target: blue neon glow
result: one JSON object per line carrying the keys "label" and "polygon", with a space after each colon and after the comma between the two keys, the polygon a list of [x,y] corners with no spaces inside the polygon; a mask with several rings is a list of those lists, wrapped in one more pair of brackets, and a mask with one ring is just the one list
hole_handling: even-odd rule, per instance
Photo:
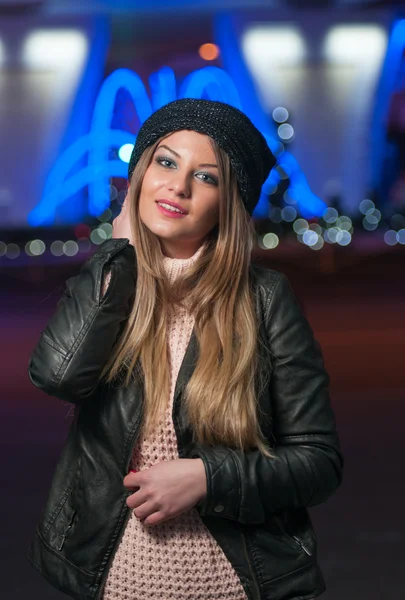
{"label": "blue neon glow", "polygon": [[[306,179],[295,158],[283,146],[278,137],[275,124],[271,121],[261,105],[258,98],[253,81],[242,54],[232,15],[223,13],[217,15],[214,22],[214,36],[216,44],[220,47],[223,64],[238,91],[243,111],[263,134],[272,152],[277,158],[277,162],[290,177],[289,195],[296,201],[301,215],[306,218],[321,216],[326,207],[326,203],[312,192]],[[277,170],[273,169],[262,188],[262,193],[253,215],[259,217],[268,215],[268,192],[281,181]]]}
{"label": "blue neon glow", "polygon": [[[126,69],[118,69],[105,80],[96,101],[91,124],[91,131],[74,142],[60,157],[49,175],[41,202],[29,213],[28,222],[33,226],[52,224],[57,207],[82,188],[88,186],[88,213],[98,217],[110,204],[110,177],[127,177],[127,160],[129,147],[135,144],[134,135],[129,132],[110,128],[117,92],[123,88],[129,92],[134,103],[141,124],[157,109],[178,97],[203,97],[228,103],[244,111],[257,126],[262,125],[261,129],[271,149],[284,169],[290,176],[289,195],[297,201],[301,214],[305,217],[320,215],[326,207],[325,203],[311,192],[308,183],[297,162],[291,154],[284,150],[271,127],[267,117],[259,106],[257,99],[243,93],[243,98],[250,97],[250,103],[246,106],[242,100],[236,80],[228,73],[217,67],[210,66],[193,72],[185,79],[177,97],[175,76],[172,69],[165,67],[150,76],[149,83],[152,95],[151,100],[138,74]],[[281,180],[277,170],[273,169],[263,187],[260,205],[255,214],[259,214],[266,202],[266,215],[268,211],[267,193]],[[74,173],[74,165],[88,155],[88,166]],[[110,151],[114,148],[118,149],[121,160],[109,159]]]}
{"label": "blue neon glow", "polygon": [[214,66],[208,66],[193,72],[185,78],[181,87],[179,95],[180,98],[204,98],[221,101],[242,110],[242,106],[240,97],[235,85],[230,76],[223,70]]}
{"label": "blue neon glow", "polygon": [[371,171],[373,179],[372,186],[375,189],[380,189],[380,193],[383,200],[386,196],[386,191],[382,175],[383,168],[386,160],[395,149],[386,139],[386,119],[389,107],[390,98],[395,89],[398,82],[398,75],[401,71],[401,63],[403,59],[403,53],[405,49],[405,19],[395,21],[391,32],[379,82],[375,97],[374,115],[371,121]]}

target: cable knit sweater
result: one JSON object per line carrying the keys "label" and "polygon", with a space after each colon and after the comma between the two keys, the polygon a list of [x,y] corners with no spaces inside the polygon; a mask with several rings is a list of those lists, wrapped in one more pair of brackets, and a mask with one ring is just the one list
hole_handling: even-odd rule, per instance
{"label": "cable knit sweater", "polygon": [[[132,511],[121,541],[117,549],[106,580],[102,598],[108,600],[248,600],[236,573],[220,547],[203,523],[196,509],[192,509],[177,517],[154,526],[143,525]],[[194,324],[194,320],[184,307],[169,312],[168,342],[170,351],[171,383],[167,407],[159,426],[151,437],[139,439],[133,450],[132,468],[138,471],[148,469],[158,462],[179,459],[176,436],[172,420],[172,413],[175,384]],[[202,252],[202,245],[190,259],[163,258],[164,267],[171,283],[194,262]]]}

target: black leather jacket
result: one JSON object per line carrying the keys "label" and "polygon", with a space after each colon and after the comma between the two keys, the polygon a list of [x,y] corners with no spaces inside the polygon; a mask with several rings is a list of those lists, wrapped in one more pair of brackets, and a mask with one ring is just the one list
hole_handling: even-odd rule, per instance
{"label": "black leather jacket", "polygon": [[[201,457],[207,474],[207,496],[196,507],[204,523],[224,552],[241,580],[249,600],[300,600],[314,598],[324,591],[325,584],[317,562],[317,543],[306,508],[325,501],[340,485],[343,463],[328,393],[328,376],[324,369],[321,351],[284,275],[271,270],[252,266],[251,273],[256,292],[257,309],[264,319],[262,335],[268,349],[260,349],[261,368],[271,370],[269,384],[259,397],[261,427],[274,448],[276,458],[268,459],[257,451],[243,452],[220,446],[211,447],[192,443],[192,433],[182,406],[182,390],[192,374],[197,355],[196,337],[193,331],[176,383],[173,416],[180,458]],[[48,499],[27,554],[28,559],[52,585],[78,600],[98,600],[108,569],[130,513],[125,501],[130,492],[123,487],[123,479],[128,472],[132,450],[136,442],[142,415],[142,382],[138,379],[126,389],[117,382],[109,385],[98,383],[100,372],[125,324],[136,283],[135,253],[127,239],[109,239],[84,264],[79,275],[68,280],[64,294],[33,352],[28,367],[32,383],[49,394],[74,403],[76,412],[53,479]],[[101,299],[102,276],[106,266],[112,269],[112,278],[106,295]]]}

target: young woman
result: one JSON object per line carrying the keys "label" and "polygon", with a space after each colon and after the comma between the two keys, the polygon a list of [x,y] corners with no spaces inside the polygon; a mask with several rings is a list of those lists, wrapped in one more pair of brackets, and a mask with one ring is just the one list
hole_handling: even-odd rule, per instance
{"label": "young woman", "polygon": [[28,372],[33,383],[48,393],[75,404],[75,417],[55,474],[46,506],[28,553],[29,560],[53,585],[77,600],[302,600],[320,595],[326,587],[317,563],[317,547],[307,508],[325,501],[341,483],[342,460],[321,352],[284,274],[251,265],[254,231],[250,217],[262,186],[275,161],[262,135],[242,112],[221,102],[185,99],[168,104],[154,113],[140,129],[129,167],[129,189],[122,211],[113,224],[113,238],[104,242],[86,262],[77,277],[67,280],[65,293],[32,354]]}

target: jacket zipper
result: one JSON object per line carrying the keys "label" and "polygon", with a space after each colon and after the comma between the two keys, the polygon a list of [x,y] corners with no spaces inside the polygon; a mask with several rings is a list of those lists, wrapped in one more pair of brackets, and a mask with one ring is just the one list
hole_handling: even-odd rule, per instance
{"label": "jacket zipper", "polygon": [[76,513],[76,511],[73,511],[73,513],[66,529],[62,537],[62,540],[59,547],[58,546],[58,551],[61,551],[65,542],[67,535],[73,524],[73,521],[75,517]]}
{"label": "jacket zipper", "polygon": [[247,544],[245,534],[241,531],[241,535],[243,543],[245,553],[246,557],[249,567],[254,585],[254,591],[253,600],[260,600],[261,598],[260,590],[252,564],[249,553],[247,548]]}
{"label": "jacket zipper", "polygon": [[[120,531],[116,542],[114,548],[111,553],[106,566],[102,577],[100,582],[98,591],[95,600],[100,600],[103,590],[104,584],[108,576],[109,570],[113,560],[115,553],[115,551],[118,547],[121,541],[125,531],[126,526],[130,518],[131,514],[131,509],[127,507],[127,510],[124,518],[122,522]],[[132,439],[131,444],[131,451],[129,457],[127,461],[126,472],[128,472],[130,461],[131,463],[132,451],[133,447],[136,436],[138,434],[140,421],[141,422],[142,414],[138,419]]]}
{"label": "jacket zipper", "polygon": [[278,517],[273,517],[279,528],[286,537],[294,542],[294,546],[298,546],[301,551],[305,552],[308,556],[312,556],[311,552],[305,544],[296,536],[289,534],[285,529],[281,521]]}
{"label": "jacket zipper", "polygon": [[130,510],[129,507],[122,523],[120,532],[117,541],[113,550],[110,556],[101,580],[99,585],[99,589],[96,596],[95,600],[99,600],[104,590],[103,590],[105,582],[108,576],[109,570],[113,560],[115,554],[115,550],[120,543],[124,533],[127,522],[128,523],[130,516]]}
{"label": "jacket zipper", "polygon": [[308,556],[312,556],[312,554],[311,552],[298,537],[294,536],[291,536],[292,538],[298,545]]}

